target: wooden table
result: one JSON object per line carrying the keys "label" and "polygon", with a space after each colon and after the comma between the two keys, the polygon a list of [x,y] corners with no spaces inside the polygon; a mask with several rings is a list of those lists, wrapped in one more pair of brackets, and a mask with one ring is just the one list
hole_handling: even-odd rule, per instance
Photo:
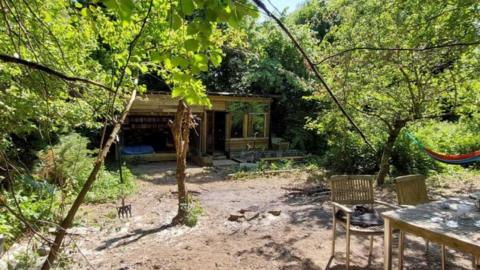
{"label": "wooden table", "polygon": [[[385,212],[381,214],[385,222],[384,224],[385,228],[384,234],[385,238],[384,245],[384,270],[392,270],[392,230],[397,229],[405,233],[419,236],[428,240],[479,257],[480,253],[480,212],[475,206],[473,200],[465,198],[451,198],[449,199],[423,204],[415,207]],[[466,204],[472,206],[468,214],[468,218],[462,219],[458,219],[456,207],[461,204]],[[456,221],[458,226],[454,227]]]}

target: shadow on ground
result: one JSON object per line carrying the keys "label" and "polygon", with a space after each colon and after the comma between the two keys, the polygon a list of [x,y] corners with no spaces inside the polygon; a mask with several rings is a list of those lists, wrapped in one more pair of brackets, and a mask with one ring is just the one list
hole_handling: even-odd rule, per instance
{"label": "shadow on ground", "polygon": [[[157,228],[149,229],[137,229],[132,232],[122,236],[111,238],[107,240],[100,246],[96,248],[97,251],[101,251],[105,249],[111,248],[113,246],[115,247],[128,245],[138,241],[139,240],[144,237],[153,234],[160,232],[169,228],[173,227],[175,225],[170,224],[166,224]],[[119,243],[116,245],[114,244]],[[125,241],[122,240],[127,240]]]}
{"label": "shadow on ground", "polygon": [[260,242],[266,241],[263,245],[258,247],[254,247],[250,249],[239,251],[234,255],[241,257],[250,254],[265,258],[268,261],[279,261],[285,264],[278,269],[291,270],[320,270],[321,268],[314,263],[311,259],[307,258],[303,258],[301,251],[292,246],[299,241],[309,237],[311,235],[306,235],[302,237],[298,238],[291,238],[286,241],[282,242],[278,242],[273,240],[271,236],[267,235],[260,238],[259,239]]}
{"label": "shadow on ground", "polygon": [[[134,165],[129,165],[129,168],[132,172],[139,180],[158,185],[176,185],[176,180],[175,176],[176,168],[176,162],[156,162],[154,163],[149,163]],[[212,167],[207,168],[205,167],[201,167],[189,163],[186,170],[187,176],[187,183],[202,184],[217,182],[226,181],[226,174],[222,171],[216,169]]]}

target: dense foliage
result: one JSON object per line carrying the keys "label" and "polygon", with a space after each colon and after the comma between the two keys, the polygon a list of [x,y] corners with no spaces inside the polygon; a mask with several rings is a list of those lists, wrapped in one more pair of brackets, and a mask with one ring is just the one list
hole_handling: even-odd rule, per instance
{"label": "dense foliage", "polygon": [[[17,202],[25,218],[35,226],[47,225],[51,222],[57,222],[63,217],[66,206],[73,200],[76,194],[81,188],[93,166],[95,150],[88,149],[89,139],[75,133],[61,137],[56,145],[38,152],[38,160],[31,175],[20,175],[16,176],[12,187],[16,194],[15,199],[11,193],[5,193],[5,199],[8,205],[14,206]],[[118,199],[134,191],[133,175],[125,165],[122,169],[124,184],[120,184],[120,177],[116,166],[112,165],[110,170],[102,167],[97,180],[88,194],[86,201],[92,203],[104,202]],[[4,234],[9,242],[25,229],[25,225],[15,216],[8,212],[3,212],[0,216],[0,234]]]}
{"label": "dense foliage", "polygon": [[323,165],[335,172],[348,173],[378,173],[380,168],[385,174],[426,173],[445,167],[430,160],[404,137],[405,128],[413,131],[433,149],[447,153],[466,153],[480,148],[480,141],[477,136],[466,141],[464,132],[450,132],[443,138],[456,147],[447,148],[428,135],[427,130],[437,129],[445,131],[436,134],[446,133],[452,126],[456,130],[467,124],[471,130],[478,130],[479,97],[479,30],[477,18],[479,7],[477,1],[457,1],[441,4],[410,1],[399,3],[393,1],[386,3],[375,1],[331,1],[311,0],[289,15],[278,14],[309,54],[317,61],[320,71],[341,102],[366,134],[377,150],[373,151],[366,146],[335,107],[320,85],[315,81],[300,55],[274,22],[268,19],[259,23],[245,23],[242,28],[249,42],[225,45],[225,61],[217,68],[211,68],[204,79],[209,90],[272,95],[276,98],[272,108],[272,134],[290,140],[292,146],[320,155]]}
{"label": "dense foliage", "polygon": [[[222,46],[226,30],[219,25],[237,26],[246,16],[256,16],[256,11],[247,1],[167,0],[91,0],[68,1],[60,0],[38,1],[22,1],[0,0],[0,7],[0,90],[0,164],[0,179],[2,196],[15,198],[21,195],[12,187],[17,187],[21,178],[31,178],[36,183],[50,183],[61,189],[67,198],[70,194],[82,194],[78,188],[88,179],[89,183],[97,178],[104,179],[94,184],[85,199],[95,201],[115,198],[108,193],[124,193],[115,187],[117,176],[102,170],[96,172],[97,164],[103,163],[103,156],[93,157],[82,140],[75,134],[60,140],[61,134],[68,134],[76,130],[93,130],[100,135],[100,144],[88,147],[104,147],[105,135],[117,121],[124,102],[135,90],[140,93],[145,92],[145,86],[138,84],[140,75],[149,73],[159,75],[171,89],[173,98],[183,99],[187,104],[209,105],[204,86],[198,75],[207,70],[209,65],[218,66],[222,60]],[[37,171],[33,166],[35,158],[27,148],[31,138],[37,138],[36,149],[43,149]],[[63,156],[73,156],[77,146],[82,154],[79,160],[72,161]],[[13,210],[21,212],[20,207],[9,200],[1,200]],[[42,200],[33,189],[27,197],[35,202]],[[76,206],[62,222],[67,226],[71,225],[70,213],[76,215]],[[106,195],[95,194],[95,189],[109,189]],[[79,140],[77,144],[71,145],[71,140]],[[47,270],[51,265],[47,262],[44,266]],[[61,242],[63,238],[57,235],[57,240]],[[50,257],[55,260],[55,250]],[[25,222],[33,222],[28,217]]]}
{"label": "dense foliage", "polygon": [[[379,149],[382,153],[380,164],[379,183],[383,182],[383,178],[389,171],[388,166],[396,140],[404,128],[427,119],[454,119],[459,116],[461,108],[472,92],[479,93],[479,89],[468,86],[478,80],[478,62],[470,60],[478,55],[479,31],[477,18],[479,7],[478,1],[456,1],[439,5],[433,2],[419,3],[414,1],[381,3],[377,1],[358,2],[344,1],[330,1],[328,7],[328,13],[335,13],[340,19],[341,23],[332,27],[326,37],[329,42],[323,42],[318,48],[319,67],[342,101],[365,129],[374,131],[371,137],[382,136]],[[317,119],[320,125],[335,118],[322,117]],[[315,98],[324,99],[323,95],[319,94]]]}
{"label": "dense foliage", "polygon": [[[271,134],[291,142],[291,146],[319,155],[314,161],[337,173],[379,173],[379,184],[388,175],[440,172],[450,167],[433,161],[408,140],[406,130],[413,132],[424,144],[437,151],[448,153],[465,153],[480,149],[480,30],[478,18],[480,4],[476,0],[430,1],[392,1],[310,0],[292,14],[278,14],[315,62],[320,72],[348,112],[365,132],[377,151],[369,149],[340,113],[318,83],[294,46],[271,19],[255,20],[258,11],[247,0],[47,0],[0,0],[0,164],[0,202],[17,211],[36,227],[40,225],[36,220],[59,222],[64,215],[64,210],[79,192],[93,168],[98,148],[104,146],[104,136],[117,121],[125,100],[136,90],[143,94],[147,88],[140,79],[147,75],[158,77],[175,98],[182,99],[189,105],[210,105],[205,91],[222,91],[273,96]],[[133,187],[128,169],[124,168],[126,185],[117,185],[119,176],[114,165],[109,169],[101,167],[96,181],[86,198],[89,203],[115,199],[131,191]],[[0,232],[12,239],[27,226],[11,211],[0,208]],[[198,203],[186,198],[187,222],[193,225],[201,209]],[[76,132],[95,134],[94,143]],[[291,164],[274,164],[269,166],[285,168]]]}

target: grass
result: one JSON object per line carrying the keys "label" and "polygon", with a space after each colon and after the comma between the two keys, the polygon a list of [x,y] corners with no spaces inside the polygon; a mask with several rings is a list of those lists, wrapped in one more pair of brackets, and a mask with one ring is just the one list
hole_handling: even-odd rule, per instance
{"label": "grass", "polygon": [[257,177],[266,173],[271,173],[284,171],[295,170],[308,172],[311,175],[307,181],[312,182],[325,180],[326,171],[323,167],[319,165],[318,160],[314,158],[309,158],[302,161],[296,161],[289,159],[284,159],[273,161],[263,161],[256,163],[258,164],[255,168],[249,169],[245,167],[238,167],[230,177],[234,180],[245,180],[249,178]]}
{"label": "grass", "polygon": [[200,201],[190,195],[188,196],[189,203],[187,211],[187,215],[185,220],[185,224],[189,227],[193,227],[198,223],[198,219],[201,214],[203,213],[203,209],[201,206]]}

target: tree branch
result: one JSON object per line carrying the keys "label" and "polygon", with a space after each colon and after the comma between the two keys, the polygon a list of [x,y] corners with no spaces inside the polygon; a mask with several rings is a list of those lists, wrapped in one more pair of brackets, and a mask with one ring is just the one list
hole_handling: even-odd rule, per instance
{"label": "tree branch", "polygon": [[266,14],[276,22],[283,31],[284,31],[294,44],[297,49],[302,55],[314,73],[317,78],[321,83],[342,113],[348,120],[351,125],[355,128],[362,138],[367,145],[374,151],[376,151],[372,144],[369,141],[366,136],[363,132],[353,120],[349,114],[346,111],[343,106],[327,84],[320,74],[317,68],[305,51],[288,29],[279,19],[268,10],[261,0],[252,0],[260,9],[264,10]]}
{"label": "tree branch", "polygon": [[104,160],[121,127],[125,120],[136,96],[136,90],[134,90],[119,120],[115,125],[105,145],[99,151],[92,170],[81,190],[73,203],[66,216],[61,223],[58,230],[57,230],[55,239],[48,256],[41,269],[44,270],[49,270],[53,264],[57,257],[64,238],[66,234],[66,230],[72,226],[75,215],[83,202],[88,192],[97,178],[97,175],[101,168]]}
{"label": "tree branch", "polygon": [[472,42],[468,42],[450,43],[441,44],[423,47],[424,48],[399,48],[377,47],[368,47],[370,46],[362,47],[356,47],[344,50],[334,54],[328,56],[319,61],[314,65],[318,65],[328,60],[339,56],[349,52],[361,50],[374,51],[400,51],[421,52],[438,49],[452,47],[474,46],[480,44],[480,41],[476,41]]}
{"label": "tree branch", "polygon": [[[113,90],[113,95],[111,99],[110,107],[107,108],[107,115],[111,113],[113,114],[114,107],[117,95],[121,85],[125,77],[126,70],[130,62],[133,51],[138,40],[142,34],[152,10],[153,4],[153,0],[150,0],[148,10],[142,22],[139,32],[135,35],[133,39],[129,45],[128,51],[128,55],[124,66],[123,66],[119,80],[118,79],[114,92]],[[100,147],[102,147],[105,137],[108,122],[107,124],[108,119],[106,117],[105,119],[100,142]]]}
{"label": "tree branch", "polygon": [[69,76],[65,74],[43,65],[23,59],[17,58],[3,54],[0,54],[0,61],[7,63],[19,64],[30,68],[35,69],[54,76],[66,81],[71,82],[80,82],[96,86],[107,90],[113,93],[113,89],[103,84],[85,78]]}

